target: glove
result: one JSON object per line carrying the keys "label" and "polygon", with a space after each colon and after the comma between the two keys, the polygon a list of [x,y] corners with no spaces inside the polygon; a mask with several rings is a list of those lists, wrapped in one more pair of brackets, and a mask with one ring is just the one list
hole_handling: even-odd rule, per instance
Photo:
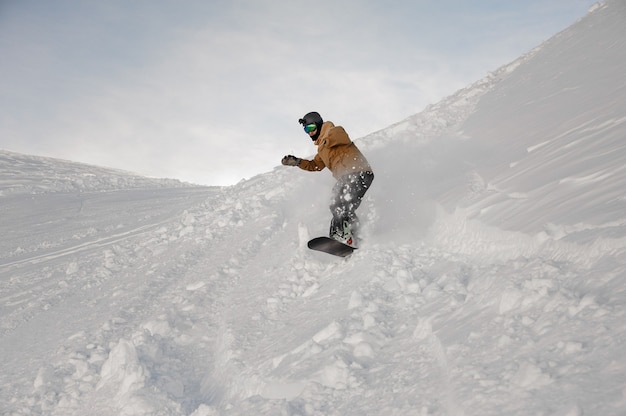
{"label": "glove", "polygon": [[301,159],[296,157],[292,155],[287,155],[282,158],[281,163],[286,166],[297,166],[301,163]]}

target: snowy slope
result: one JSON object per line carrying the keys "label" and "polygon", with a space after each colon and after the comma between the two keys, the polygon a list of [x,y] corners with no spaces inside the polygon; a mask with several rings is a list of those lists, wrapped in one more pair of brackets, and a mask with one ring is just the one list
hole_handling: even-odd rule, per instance
{"label": "snowy slope", "polygon": [[[306,240],[328,230],[327,200],[332,181],[328,172],[313,174],[284,166],[229,188],[200,188],[152,185],[111,191],[109,172],[98,173],[104,192],[67,189],[66,182],[47,185],[46,194],[6,193],[1,196],[3,240],[0,253],[0,410],[11,415],[548,415],[626,415],[626,282],[625,205],[626,69],[626,4],[614,1],[598,7],[586,17],[524,57],[411,118],[358,141],[378,175],[359,213],[366,224],[361,248],[345,260],[306,250]],[[6,190],[34,173],[18,166],[2,169],[2,183]],[[64,170],[64,178],[85,176],[47,160],[49,172]]]}

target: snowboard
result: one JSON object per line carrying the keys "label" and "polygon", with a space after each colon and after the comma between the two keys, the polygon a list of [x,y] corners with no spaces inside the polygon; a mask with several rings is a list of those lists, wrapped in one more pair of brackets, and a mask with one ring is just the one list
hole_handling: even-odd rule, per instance
{"label": "snowboard", "polygon": [[336,256],[345,257],[351,254],[356,248],[342,243],[334,239],[327,237],[318,237],[313,239],[308,242],[308,248],[318,251],[324,252]]}

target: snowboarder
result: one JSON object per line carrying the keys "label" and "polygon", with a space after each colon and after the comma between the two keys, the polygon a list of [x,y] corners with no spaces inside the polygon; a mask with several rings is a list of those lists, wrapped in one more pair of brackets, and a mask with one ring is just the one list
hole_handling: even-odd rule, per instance
{"label": "snowboarder", "polygon": [[329,235],[333,239],[354,247],[356,243],[355,237],[359,223],[355,211],[359,206],[363,197],[373,181],[374,175],[371,167],[366,159],[357,147],[350,139],[343,127],[334,125],[331,121],[324,121],[318,112],[310,112],[298,121],[317,147],[317,153],[313,160],[308,160],[289,155],[283,157],[282,164],[288,166],[295,166],[308,171],[321,171],[327,166],[337,181],[333,188],[330,206],[332,216]]}

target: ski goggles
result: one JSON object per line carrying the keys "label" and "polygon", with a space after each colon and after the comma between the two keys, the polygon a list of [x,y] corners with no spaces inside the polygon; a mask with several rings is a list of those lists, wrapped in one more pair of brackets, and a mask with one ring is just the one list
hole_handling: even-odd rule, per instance
{"label": "ski goggles", "polygon": [[312,132],[316,130],[317,128],[316,124],[308,124],[304,126],[304,130],[307,134]]}

